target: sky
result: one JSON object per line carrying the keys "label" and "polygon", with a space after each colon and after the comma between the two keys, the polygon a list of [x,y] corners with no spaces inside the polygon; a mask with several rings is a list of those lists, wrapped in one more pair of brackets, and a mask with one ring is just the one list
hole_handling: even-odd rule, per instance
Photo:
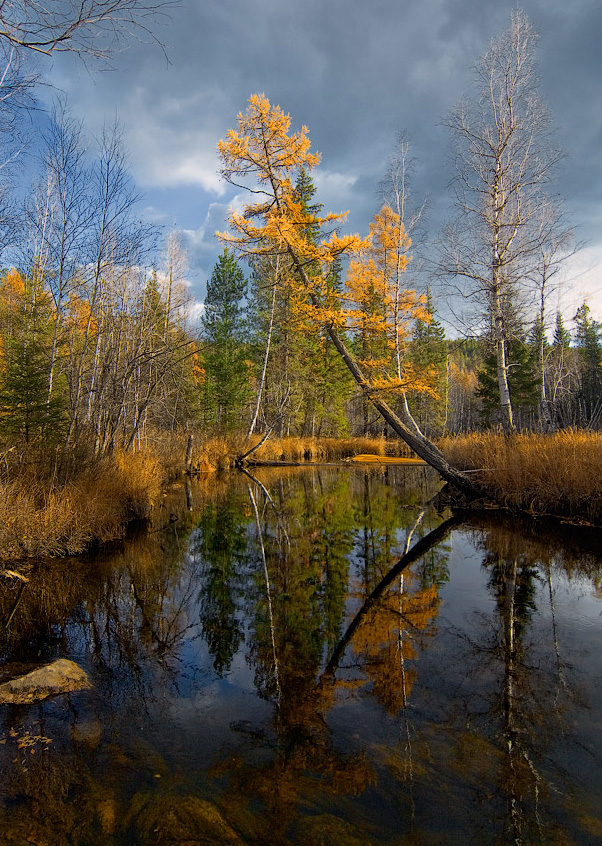
{"label": "sky", "polygon": [[[124,127],[132,175],[144,195],[143,214],[169,229],[174,225],[183,231],[189,257],[188,277],[195,300],[203,301],[206,283],[221,249],[214,232],[222,228],[235,193],[220,179],[216,145],[246,107],[250,94],[263,93],[292,117],[292,128],[309,127],[313,151],[321,152],[322,160],[314,175],[318,199],[328,211],[349,211],[345,230],[365,234],[379,205],[378,188],[399,133],[408,133],[415,162],[413,196],[429,198],[428,230],[433,238],[451,215],[451,138],[441,122],[460,98],[473,96],[473,66],[493,38],[508,28],[515,3],[502,0],[295,0],[183,0],[153,27],[164,48],[141,40],[113,57],[111,69],[86,68],[69,53],[44,61],[43,74],[53,87],[45,86],[39,96],[48,105],[56,91],[64,92],[72,109],[92,134],[117,115]],[[568,322],[585,298],[595,317],[602,320],[602,9],[599,0],[525,0],[521,7],[539,34],[538,63],[541,97],[551,110],[556,139],[567,154],[549,190],[563,198],[566,215],[583,246],[564,269],[559,293],[550,304],[551,311],[560,306]]]}

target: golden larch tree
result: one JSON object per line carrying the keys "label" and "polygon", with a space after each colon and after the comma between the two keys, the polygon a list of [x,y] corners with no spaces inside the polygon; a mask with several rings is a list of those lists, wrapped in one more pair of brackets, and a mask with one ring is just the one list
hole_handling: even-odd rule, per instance
{"label": "golden larch tree", "polygon": [[[297,293],[297,302],[308,320],[314,321],[325,329],[358,385],[387,423],[415,452],[433,466],[446,479],[467,492],[474,493],[474,486],[467,476],[449,465],[440,451],[420,432],[409,414],[402,420],[381,396],[382,386],[374,384],[369,373],[352,352],[345,338],[350,309],[340,308],[339,293],[328,284],[328,270],[339,256],[355,258],[370,245],[355,235],[339,235],[336,229],[321,239],[310,234],[340,225],[346,217],[345,213],[312,214],[299,200],[294,189],[294,179],[301,168],[311,171],[319,162],[319,156],[311,153],[307,127],[295,133],[290,131],[291,119],[279,106],[272,106],[264,95],[252,95],[245,113],[238,113],[238,129],[229,131],[218,147],[223,177],[232,184],[250,192],[253,201],[229,213],[230,232],[218,233],[221,239],[244,256],[280,255],[286,260],[289,270],[284,276],[291,281]],[[382,235],[376,238],[374,268],[390,248],[385,225]]]}

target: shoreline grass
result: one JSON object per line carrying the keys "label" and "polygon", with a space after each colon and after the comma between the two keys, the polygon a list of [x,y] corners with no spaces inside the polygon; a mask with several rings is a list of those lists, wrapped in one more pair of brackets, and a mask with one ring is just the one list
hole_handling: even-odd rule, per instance
{"label": "shoreline grass", "polygon": [[[329,463],[353,458],[361,454],[369,454],[381,457],[391,457],[412,458],[414,453],[401,440],[387,440],[383,437],[377,438],[360,437],[340,438],[290,437],[274,438],[267,440],[249,457],[264,462],[272,462]],[[236,458],[260,442],[261,436],[256,434],[247,443],[241,438],[211,438],[200,441],[193,451],[193,468],[201,472],[226,469],[234,466]]]}
{"label": "shoreline grass", "polygon": [[[47,455],[33,452],[23,455],[4,453],[0,491],[0,562],[80,554],[94,544],[120,539],[131,520],[148,518],[168,482],[184,474],[187,435],[157,439],[135,452],[119,452],[98,460],[84,452],[66,456],[59,472]],[[602,526],[602,433],[567,431],[550,435],[519,435],[509,438],[491,432],[442,439],[439,445],[449,462],[460,469],[472,472],[492,500],[503,506],[535,515],[549,515]],[[285,438],[267,440],[254,455],[263,462],[322,463],[350,461],[361,465],[370,462],[417,463],[408,448],[402,442],[363,438]],[[236,456],[244,451],[242,438],[201,438],[194,448],[191,469],[209,477],[215,471],[232,468]]]}
{"label": "shoreline grass", "polygon": [[498,433],[475,433],[470,435],[442,439],[438,444],[448,461],[460,469],[471,471],[493,500],[501,505],[535,515],[549,515],[602,526],[602,433],[577,430],[567,430],[551,434],[529,434],[506,437]]}
{"label": "shoreline grass", "polygon": [[79,471],[70,470],[62,480],[57,472],[51,472],[41,456],[38,464],[33,455],[11,479],[0,483],[0,557],[1,561],[72,555],[82,553],[94,543],[120,539],[131,521],[147,517],[161,490],[164,479],[159,460],[149,450],[135,453],[118,452],[104,459],[84,461]]}

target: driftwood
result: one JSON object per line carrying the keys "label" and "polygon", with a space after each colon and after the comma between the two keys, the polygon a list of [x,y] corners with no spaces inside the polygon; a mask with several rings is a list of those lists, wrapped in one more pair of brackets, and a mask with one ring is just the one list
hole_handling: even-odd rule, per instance
{"label": "driftwood", "polygon": [[264,460],[256,459],[252,459],[244,462],[244,465],[237,465],[240,469],[244,469],[244,466],[250,466],[259,467],[263,466],[270,467],[296,467],[308,465],[310,462],[290,461]]}

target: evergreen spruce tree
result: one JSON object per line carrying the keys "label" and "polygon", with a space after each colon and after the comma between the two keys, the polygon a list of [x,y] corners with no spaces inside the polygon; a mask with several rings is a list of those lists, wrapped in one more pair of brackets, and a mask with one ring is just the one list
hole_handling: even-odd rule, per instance
{"label": "evergreen spruce tree", "polygon": [[50,349],[52,334],[52,320],[49,296],[43,290],[41,282],[32,277],[26,278],[14,273],[5,275],[1,285],[2,337],[0,372],[0,432],[22,438],[28,443],[43,436],[47,442],[51,443],[60,437],[65,421],[65,401],[64,386],[61,381],[57,381],[52,396],[48,398],[48,384],[50,368]]}
{"label": "evergreen spruce tree", "polygon": [[436,318],[431,291],[427,288],[426,311],[429,319],[425,320],[419,319],[415,321],[414,336],[410,348],[410,358],[417,372],[430,377],[430,381],[437,398],[423,392],[413,397],[410,394],[410,407],[412,414],[424,432],[430,436],[440,433],[445,424],[447,363],[448,355],[444,328]]}
{"label": "evergreen spruce tree", "polygon": [[[330,339],[324,331],[313,326],[301,325],[292,336],[292,360],[300,368],[297,374],[299,398],[298,431],[304,435],[339,435],[346,432],[347,426],[345,407],[353,391],[352,382]],[[300,168],[295,187],[295,194],[305,213],[316,216],[321,215],[323,204],[315,202],[316,188],[306,168]],[[340,260],[335,260],[326,282],[330,292],[340,292],[342,285],[342,270]],[[321,234],[319,227],[311,227],[307,235],[312,242],[317,242]],[[310,278],[317,271],[308,266]]]}
{"label": "evergreen spruce tree", "polygon": [[[319,435],[337,435],[346,432],[345,408],[353,390],[352,380],[326,332],[305,319],[294,300],[291,288],[282,281],[293,275],[283,259],[278,266],[279,281],[275,279],[276,270],[270,257],[262,257],[253,262],[250,303],[253,356],[258,369],[262,368],[269,336],[270,350],[262,400],[262,416],[264,425],[280,414],[276,434]],[[313,201],[316,189],[308,172],[302,168],[299,172],[294,191],[295,199],[309,215],[319,215],[322,205]],[[333,291],[341,288],[341,264],[335,260],[327,280]],[[307,236],[314,242],[320,237],[319,228],[310,227]],[[305,268],[312,278],[318,270],[309,263]]]}
{"label": "evergreen spruce tree", "polygon": [[601,340],[602,324],[591,318],[589,306],[584,302],[575,315],[576,331],[575,343],[580,356],[581,366],[581,385],[579,399],[582,425],[595,426],[602,416],[602,344]]}
{"label": "evergreen spruce tree", "polygon": [[[513,407],[517,413],[517,422],[530,423],[529,414],[537,409],[539,400],[538,391],[538,379],[536,373],[536,358],[532,346],[519,337],[513,337],[508,343],[508,360],[511,364],[508,369],[508,383]],[[478,373],[478,387],[476,393],[481,402],[481,417],[489,423],[499,424],[503,422],[499,417],[499,387],[497,375],[497,353],[491,346],[483,360],[483,367]]]}
{"label": "evergreen spruce tree", "polygon": [[565,328],[562,315],[559,311],[556,315],[555,333],[554,331],[553,346],[565,349],[569,349],[571,344],[571,336],[569,331]]}
{"label": "evergreen spruce tree", "polygon": [[245,341],[245,316],[242,301],[246,294],[247,284],[244,274],[232,252],[226,248],[219,257],[208,283],[202,320],[203,336],[206,345],[204,354],[205,382],[205,419],[220,431],[230,432],[240,427],[242,414],[250,395],[249,374]]}
{"label": "evergreen spruce tree", "polygon": [[548,356],[547,377],[549,382],[548,397],[555,426],[559,428],[578,425],[580,417],[580,403],[579,399],[581,370],[578,350],[571,348],[571,333],[566,329],[561,312],[557,312],[552,346]]}

